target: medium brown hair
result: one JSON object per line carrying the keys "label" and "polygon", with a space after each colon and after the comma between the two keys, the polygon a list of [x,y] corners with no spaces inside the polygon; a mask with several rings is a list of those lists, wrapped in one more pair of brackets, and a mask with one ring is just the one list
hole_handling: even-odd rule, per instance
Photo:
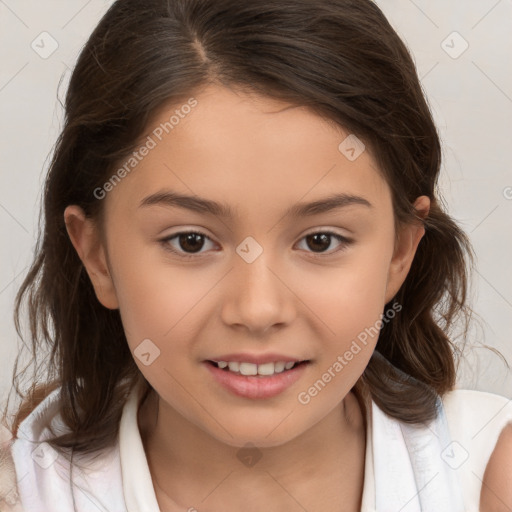
{"label": "medium brown hair", "polygon": [[[467,322],[471,313],[465,304],[471,249],[467,238],[443,208],[437,188],[441,159],[440,140],[409,52],[379,8],[369,0],[118,0],[108,10],[81,52],[69,84],[65,104],[65,123],[54,150],[44,190],[44,226],[38,241],[34,262],[18,293],[15,308],[15,326],[21,337],[20,316],[24,302],[28,306],[33,383],[44,384],[23,392],[19,384],[29,368],[15,372],[14,388],[26,400],[14,423],[14,431],[22,418],[52,389],[61,385],[61,414],[71,433],[52,439],[53,446],[72,447],[81,452],[105,447],[115,440],[125,396],[141,375],[129,350],[118,310],[103,308],[67,234],[63,213],[67,205],[78,204],[90,218],[101,220],[103,202],[92,193],[109,179],[119,162],[128,157],[163,104],[179,103],[211,83],[237,88],[305,107],[363,140],[391,189],[396,224],[423,222],[426,230],[405,283],[382,313],[386,314],[395,302],[402,306],[400,313],[382,327],[376,350],[355,388],[363,396],[371,397],[384,412],[404,422],[419,423],[435,418],[437,398],[453,387],[456,373],[456,349],[449,332],[459,317]],[[431,199],[429,216],[422,220],[412,206],[415,199],[424,194]]]}

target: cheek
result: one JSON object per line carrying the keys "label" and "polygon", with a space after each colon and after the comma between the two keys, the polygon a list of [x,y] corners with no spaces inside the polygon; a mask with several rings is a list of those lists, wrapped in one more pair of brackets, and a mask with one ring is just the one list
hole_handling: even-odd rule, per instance
{"label": "cheek", "polygon": [[302,390],[304,394],[299,397],[299,403],[304,404],[314,397],[317,405],[327,407],[346,394],[358,380],[367,365],[376,345],[382,324],[381,318],[384,308],[387,277],[392,251],[392,244],[386,236],[354,251],[353,257],[347,257],[343,264],[322,276],[317,274],[315,279],[303,285],[309,290],[310,308],[319,313],[324,327],[323,345],[315,372],[315,378],[311,379],[310,386]]}
{"label": "cheek", "polygon": [[388,264],[385,250],[382,257],[375,257],[376,253],[368,248],[368,251],[359,251],[357,257],[334,271],[326,272],[324,276],[318,274],[308,282],[303,280],[303,292],[308,299],[308,306],[318,314],[323,335],[318,337],[322,344],[317,353],[318,358],[310,379],[304,383],[297,396],[298,401],[309,414],[321,416],[326,409],[331,408],[354,386],[366,367],[376,345],[382,324],[381,318],[385,304],[385,295]]}
{"label": "cheek", "polygon": [[132,352],[143,339],[150,339],[163,350],[165,341],[169,339],[186,324],[188,316],[193,312],[195,307],[208,290],[208,283],[213,280],[199,272],[184,271],[166,262],[165,256],[152,248],[141,245],[132,244],[129,251],[113,244],[110,257],[115,288],[124,329]]}
{"label": "cheek", "polygon": [[130,261],[128,266],[120,265],[118,272],[119,286],[115,288],[120,296],[119,305],[124,331],[135,362],[144,376],[155,389],[166,389],[173,396],[180,396],[180,387],[170,376],[175,376],[179,382],[186,381],[187,375],[183,362],[194,358],[198,336],[197,332],[201,330],[200,301],[207,291],[206,287],[207,279],[200,279],[190,282],[190,275],[175,270],[165,272],[154,266],[142,272],[122,272],[132,267],[138,267],[137,262]]}
{"label": "cheek", "polygon": [[384,310],[386,287],[391,249],[379,244],[378,249],[370,246],[363,250],[356,251],[335,268],[317,270],[310,274],[304,273],[295,281],[301,283],[301,291],[299,295],[305,297],[305,301],[318,316],[331,333],[331,338],[347,341],[358,335],[362,330],[373,325],[378,319]]}

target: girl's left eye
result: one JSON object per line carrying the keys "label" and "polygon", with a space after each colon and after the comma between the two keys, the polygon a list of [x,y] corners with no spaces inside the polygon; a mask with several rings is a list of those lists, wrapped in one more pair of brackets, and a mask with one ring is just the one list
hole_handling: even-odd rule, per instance
{"label": "girl's left eye", "polygon": [[[334,237],[339,243],[339,245],[337,249],[329,251],[326,255],[327,256],[337,253],[347,248],[353,241],[353,240],[339,234],[329,231],[322,231],[318,232],[313,232],[308,234],[300,240],[305,240],[308,247],[316,247],[321,249],[325,249],[331,246],[331,242]],[[318,252],[323,255],[325,251],[322,250]],[[315,254],[317,251],[313,251]]]}
{"label": "girl's left eye", "polygon": [[[213,242],[207,235],[198,231],[188,231],[177,233],[160,240],[164,248],[184,258],[194,258],[194,255],[200,252],[204,245],[205,241]],[[348,247],[353,241],[348,238],[336,233],[328,231],[312,232],[302,238],[310,248],[313,247],[320,248],[320,252],[314,250],[311,252],[323,254],[326,248],[330,247],[332,238],[336,239],[340,244],[339,248],[326,254],[328,255],[336,253]],[[171,242],[175,240],[178,242],[178,248]]]}

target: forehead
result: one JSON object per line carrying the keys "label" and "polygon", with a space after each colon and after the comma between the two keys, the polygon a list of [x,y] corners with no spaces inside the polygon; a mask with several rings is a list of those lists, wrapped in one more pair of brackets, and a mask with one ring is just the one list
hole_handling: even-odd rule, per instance
{"label": "forehead", "polygon": [[370,198],[372,203],[390,203],[389,191],[369,151],[364,149],[349,132],[303,107],[293,106],[275,99],[216,86],[208,86],[190,100],[162,107],[153,117],[147,127],[141,145],[151,140],[151,147],[109,196],[136,206],[142,197],[159,192],[167,188],[178,192],[205,197],[224,203],[239,216],[250,211],[267,214],[271,211],[289,210],[292,204],[337,193],[342,193]]}

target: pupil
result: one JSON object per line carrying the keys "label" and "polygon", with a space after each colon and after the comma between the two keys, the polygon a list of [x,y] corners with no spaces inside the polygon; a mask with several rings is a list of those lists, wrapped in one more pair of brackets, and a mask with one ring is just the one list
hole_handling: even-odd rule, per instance
{"label": "pupil", "polygon": [[308,243],[308,246],[312,249],[314,249],[314,245],[312,246],[309,242],[312,238],[313,239],[315,243],[320,241],[320,242],[321,247],[319,248],[324,250],[328,248],[330,244],[330,236],[326,234],[322,233],[320,234],[316,234],[310,235],[307,237]]}
{"label": "pupil", "polygon": [[203,239],[202,235],[194,233],[186,233],[188,234],[183,234],[179,236],[179,241],[181,248],[188,252],[195,252],[199,251],[202,247],[204,240],[201,240],[199,244],[197,243],[197,239]]}

